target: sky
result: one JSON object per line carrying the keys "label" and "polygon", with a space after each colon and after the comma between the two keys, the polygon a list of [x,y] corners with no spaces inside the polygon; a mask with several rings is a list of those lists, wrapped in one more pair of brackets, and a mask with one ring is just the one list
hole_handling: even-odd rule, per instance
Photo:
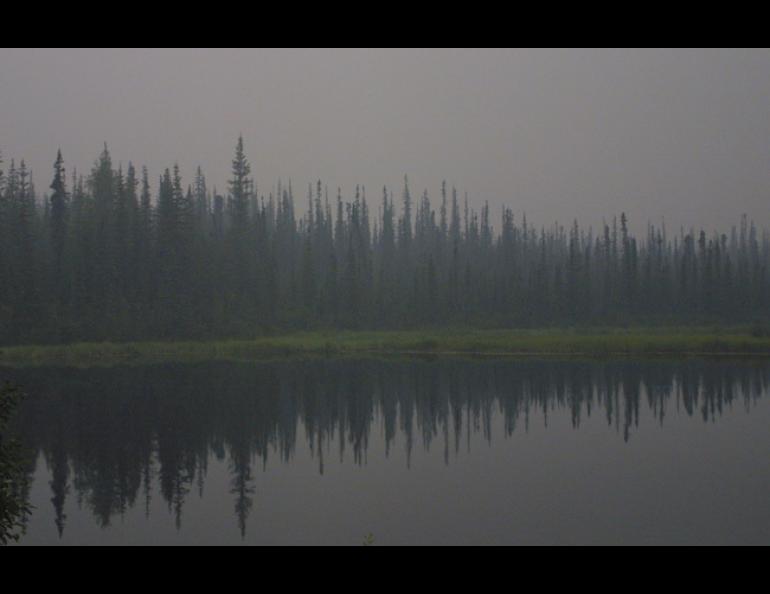
{"label": "sky", "polygon": [[23,158],[32,167],[39,192],[48,186],[57,148],[62,149],[67,168],[88,171],[106,141],[116,163],[147,165],[153,177],[177,162],[189,183],[196,166],[201,164],[210,184],[224,190],[235,143],[241,133],[260,193],[268,193],[278,179],[291,180],[297,197],[304,200],[307,184],[318,179],[351,197],[357,184],[366,185],[368,198],[379,200],[384,184],[399,194],[406,174],[414,196],[427,188],[436,202],[444,178],[478,207],[487,200],[495,214],[505,204],[537,224],[580,222],[589,226],[626,211],[637,230],[664,217],[669,225],[725,230],[746,213],[764,227],[770,210],[770,51],[766,50],[316,49],[0,49],[0,148],[6,160]]}

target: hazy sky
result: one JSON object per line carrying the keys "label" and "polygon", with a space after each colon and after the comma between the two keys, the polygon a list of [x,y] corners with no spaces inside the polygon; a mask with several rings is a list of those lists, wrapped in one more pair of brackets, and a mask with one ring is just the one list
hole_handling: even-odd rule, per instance
{"label": "hazy sky", "polygon": [[61,147],[68,168],[88,169],[106,140],[116,162],[146,164],[154,175],[177,160],[187,178],[200,163],[211,183],[224,188],[237,135],[242,132],[259,190],[268,192],[278,178],[291,180],[303,200],[308,182],[319,179],[350,194],[357,183],[366,185],[369,198],[379,199],[383,183],[400,191],[403,175],[408,173],[414,194],[427,187],[436,199],[442,178],[468,192],[475,205],[488,200],[495,210],[505,203],[539,223],[581,221],[590,225],[625,209],[639,228],[649,219],[725,228],[745,212],[766,226],[770,203],[770,50],[186,50],[0,49],[0,149],[5,157],[25,158],[34,170],[38,190],[47,187],[57,147]]}

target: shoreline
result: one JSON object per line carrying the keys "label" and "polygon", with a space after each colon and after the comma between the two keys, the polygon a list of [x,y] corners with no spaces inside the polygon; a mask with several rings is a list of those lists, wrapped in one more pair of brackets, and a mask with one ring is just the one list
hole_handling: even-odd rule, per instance
{"label": "shoreline", "polygon": [[306,332],[242,340],[183,341],[171,342],[80,343],[65,345],[13,346],[0,348],[0,367],[39,367],[52,366],[97,367],[128,364],[137,365],[160,363],[218,361],[267,361],[296,358],[404,357],[542,358],[725,358],[770,358],[770,337],[759,337],[734,329],[639,329],[572,330],[480,330],[345,332]]}

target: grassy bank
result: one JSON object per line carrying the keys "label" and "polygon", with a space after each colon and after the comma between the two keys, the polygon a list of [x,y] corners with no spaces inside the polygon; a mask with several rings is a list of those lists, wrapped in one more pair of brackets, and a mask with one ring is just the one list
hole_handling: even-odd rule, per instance
{"label": "grassy bank", "polygon": [[452,330],[445,331],[298,333],[280,336],[240,340],[193,342],[89,343],[56,346],[24,346],[0,348],[0,365],[17,366],[39,366],[54,365],[86,367],[128,363],[189,362],[215,360],[264,360],[293,357],[370,356],[383,355],[466,355],[511,356],[609,357],[624,356],[770,356],[770,337],[754,336],[745,329],[669,329],[544,330],[532,331],[498,330],[474,331]]}

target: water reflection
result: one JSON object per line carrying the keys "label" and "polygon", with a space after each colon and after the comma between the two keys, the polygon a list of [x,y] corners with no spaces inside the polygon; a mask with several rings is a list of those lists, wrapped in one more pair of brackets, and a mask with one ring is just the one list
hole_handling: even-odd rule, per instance
{"label": "water reflection", "polygon": [[[16,419],[23,440],[48,467],[56,528],[61,538],[68,524],[64,506],[72,496],[105,527],[134,507],[143,506],[149,516],[154,494],[158,492],[181,528],[189,494],[203,494],[210,460],[228,464],[230,497],[242,536],[256,495],[255,471],[272,457],[289,464],[304,439],[321,475],[329,455],[365,466],[371,435],[382,436],[387,456],[398,439],[405,445],[407,465],[415,448],[442,447],[445,464],[449,464],[453,453],[470,447],[470,436],[480,434],[492,441],[492,417],[499,414],[504,418],[504,437],[516,431],[527,431],[532,422],[547,423],[555,410],[568,411],[575,429],[585,416],[602,415],[622,440],[632,439],[643,407],[647,407],[661,425],[670,413],[697,416],[710,423],[717,420],[725,408],[737,403],[748,408],[768,389],[770,367],[764,364],[697,361],[678,362],[420,361],[310,361],[305,363],[173,365],[137,368],[96,369],[0,370],[0,375],[24,386],[30,396]],[[33,464],[27,469],[31,477],[37,471]]]}

